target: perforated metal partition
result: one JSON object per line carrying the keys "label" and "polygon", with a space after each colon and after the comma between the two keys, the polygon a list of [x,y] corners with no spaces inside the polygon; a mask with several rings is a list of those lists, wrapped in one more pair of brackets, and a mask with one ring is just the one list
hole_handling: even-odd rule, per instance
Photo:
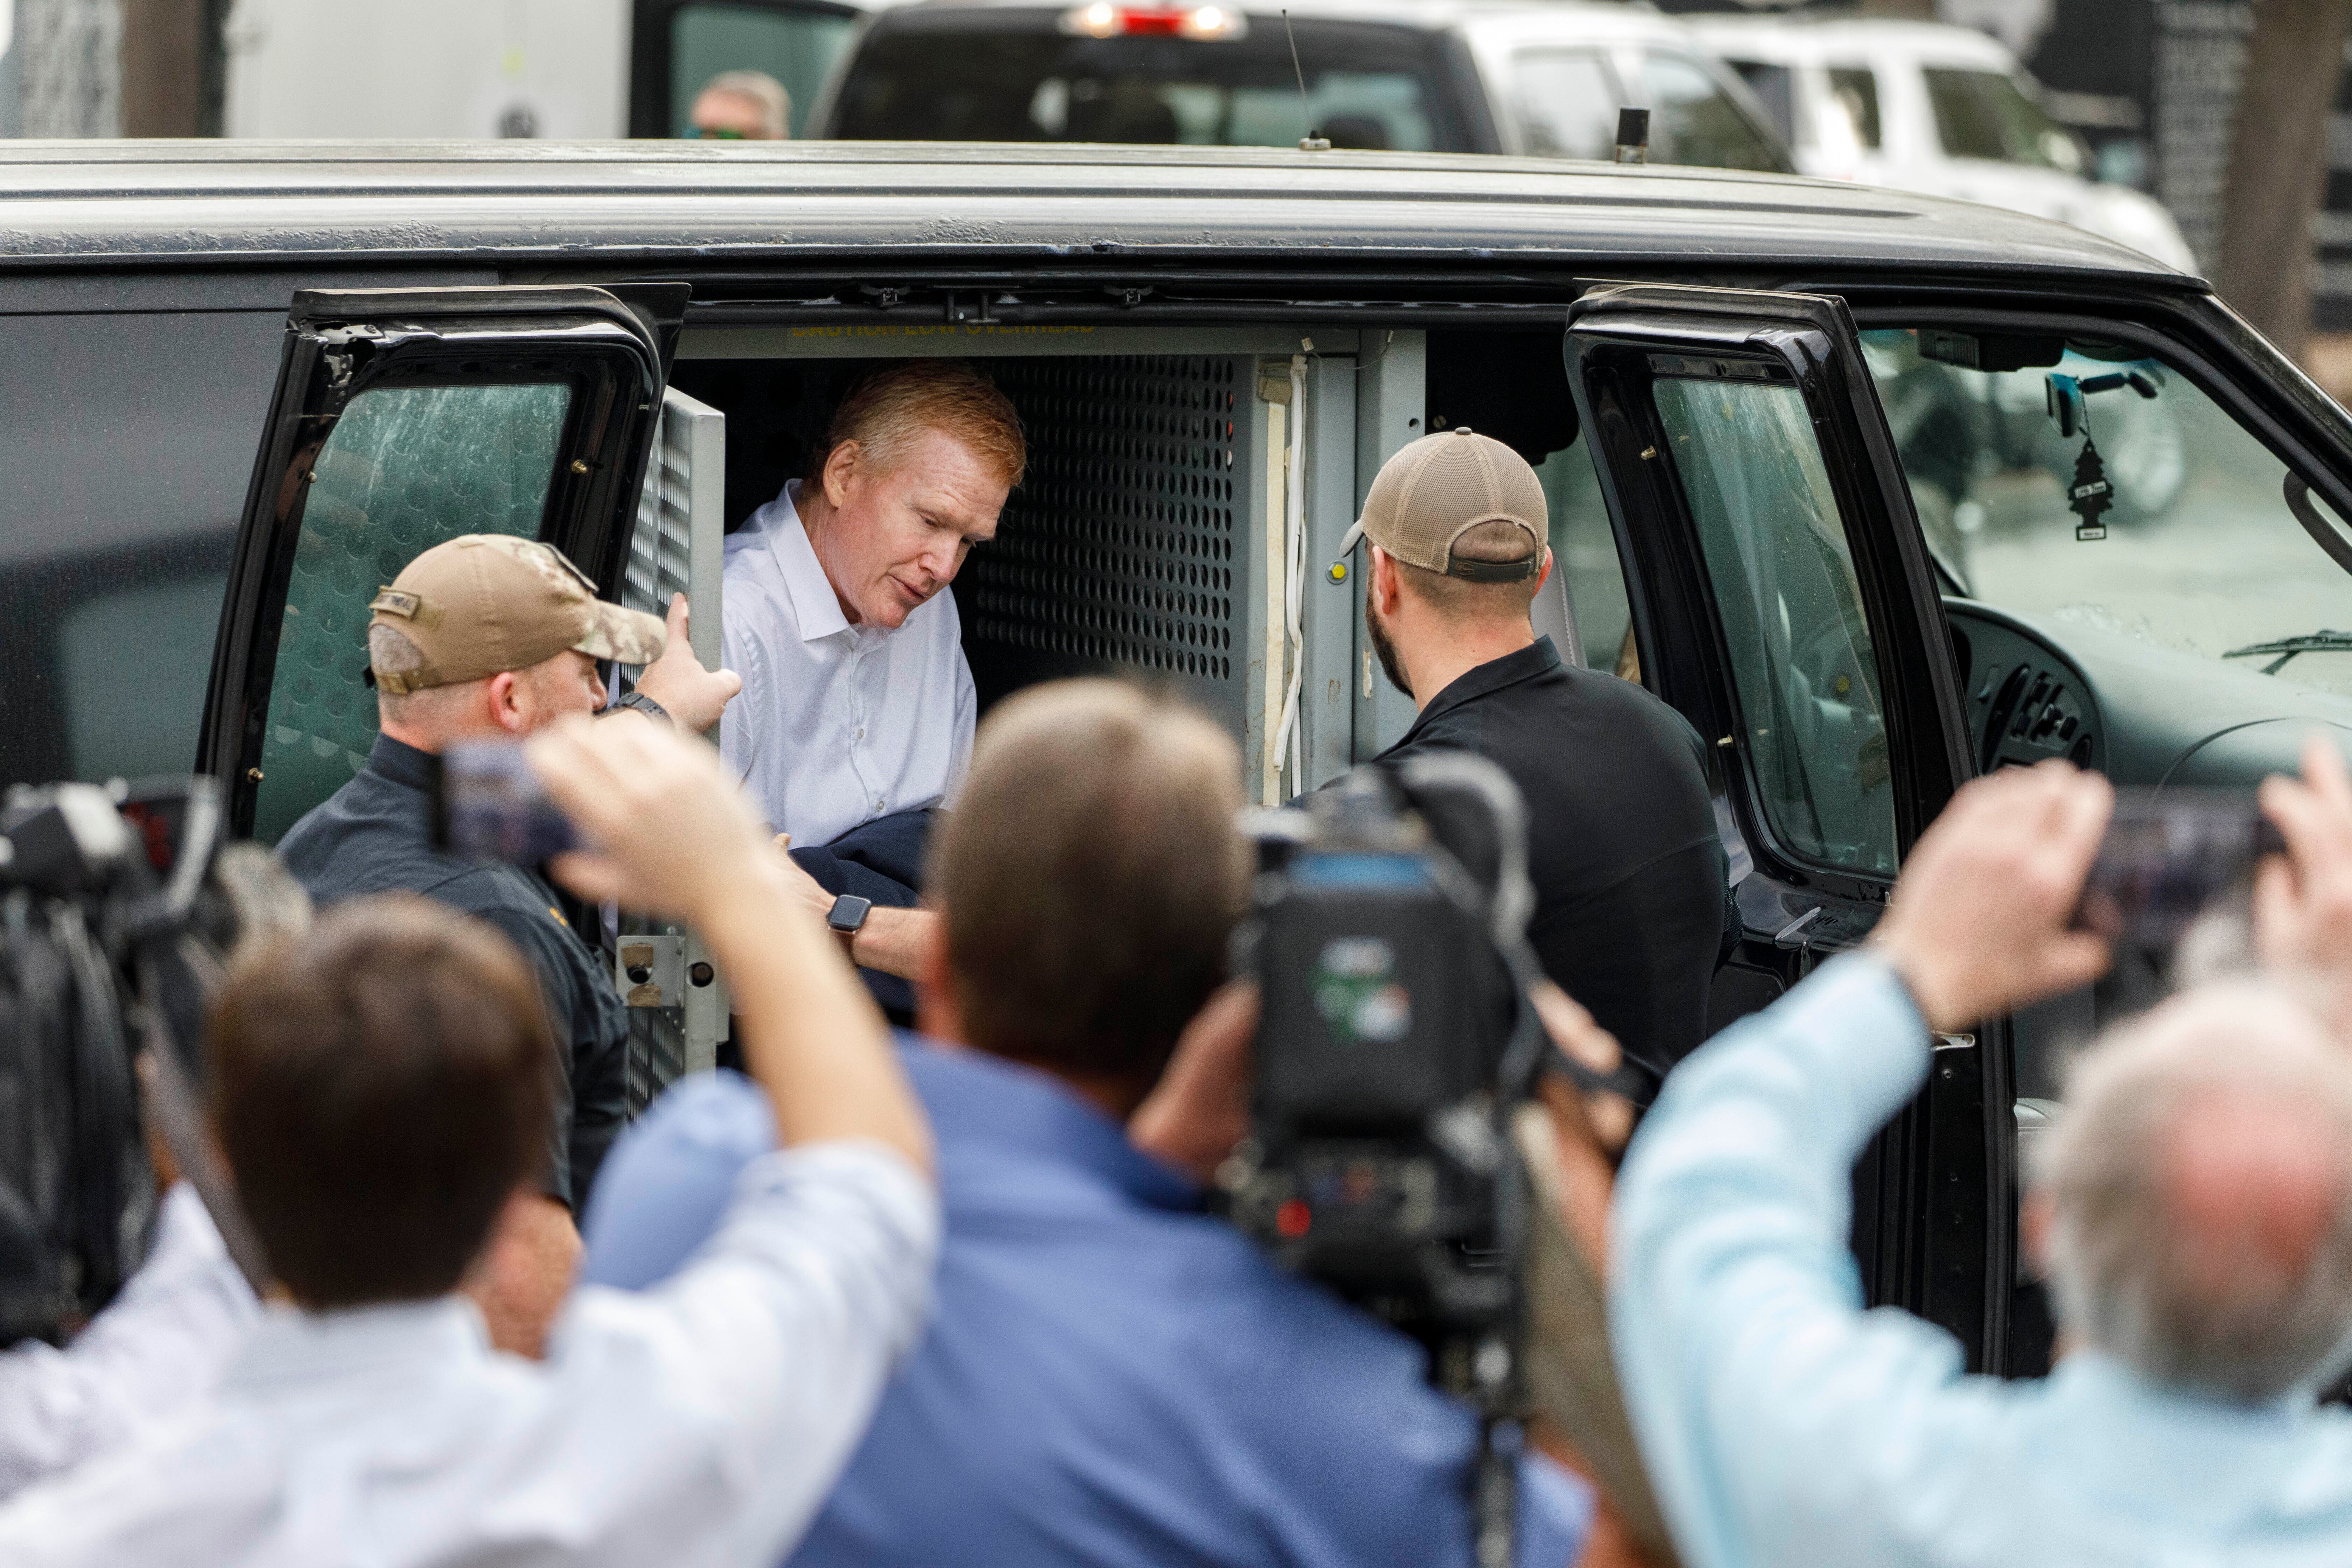
{"label": "perforated metal partition", "polygon": [[975,552],[956,585],[969,656],[984,704],[1024,684],[1063,675],[1111,671],[1171,681],[1239,734],[1248,719],[1252,357],[1246,355],[1148,355],[994,359],[988,369],[1020,413],[1029,443],[1030,472],[1004,512],[994,543]]}

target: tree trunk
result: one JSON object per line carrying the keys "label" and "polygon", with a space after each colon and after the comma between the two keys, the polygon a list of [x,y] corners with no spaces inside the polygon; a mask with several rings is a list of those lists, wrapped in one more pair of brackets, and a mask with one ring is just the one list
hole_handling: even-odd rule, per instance
{"label": "tree trunk", "polygon": [[2313,219],[2324,195],[2328,133],[2352,14],[2347,0],[2256,0],[2232,136],[2220,254],[2212,279],[2220,294],[2282,349],[2299,357],[2312,326]]}

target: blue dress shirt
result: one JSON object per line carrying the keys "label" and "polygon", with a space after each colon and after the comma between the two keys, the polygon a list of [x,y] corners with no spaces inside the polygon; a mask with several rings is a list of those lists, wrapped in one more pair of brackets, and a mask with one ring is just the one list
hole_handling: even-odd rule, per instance
{"label": "blue dress shirt", "polygon": [[2298,1398],[2251,1409],[2153,1385],[2108,1356],[2077,1351],[2042,1382],[1965,1375],[1961,1347],[1947,1331],[1892,1308],[1864,1311],[1848,1239],[1851,1166],[1871,1135],[1918,1089],[1930,1061],[1924,1024],[1889,969],[1872,956],[1832,963],[1769,1010],[1728,1030],[1678,1068],[1637,1139],[1620,1179],[1613,1218],[1612,1342],[1634,1426],[1689,1568],[2068,1564],[2342,1564],[2352,1562],[2352,1417]]}
{"label": "blue dress shirt", "polygon": [[[1118,1124],[1047,1076],[973,1052],[940,1050],[908,1039],[902,1056],[934,1122],[948,1230],[929,1337],[896,1383],[839,1488],[792,1562],[798,1566],[956,1563],[959,1568],[1140,1568],[1156,1565],[1467,1566],[1470,1526],[1465,1493],[1476,1432],[1469,1412],[1428,1387],[1418,1345],[1270,1264],[1243,1236],[1202,1211],[1194,1185],[1132,1148]],[[588,1214],[586,1278],[640,1286],[692,1252],[741,1160],[768,1139],[766,1114],[744,1080],[719,1078],[675,1089],[616,1149]],[[1563,1568],[1580,1553],[1591,1510],[1583,1484],[1539,1458],[1524,1462],[1519,1560],[1528,1568]]]}

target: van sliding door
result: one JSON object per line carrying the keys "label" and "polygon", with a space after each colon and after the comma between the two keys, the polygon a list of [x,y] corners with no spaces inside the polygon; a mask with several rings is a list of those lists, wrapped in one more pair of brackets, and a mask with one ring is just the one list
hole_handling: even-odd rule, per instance
{"label": "van sliding door", "polygon": [[[1737,889],[1744,929],[1738,952],[1717,984],[1717,1023],[1750,1009],[1866,934],[1881,913],[1902,857],[1971,768],[1949,636],[1906,486],[1844,301],[1834,297],[1659,286],[1596,289],[1571,307],[1566,349],[1570,380],[1624,559],[1643,672],[1713,742],[1724,770],[1735,860],[1751,866]],[[2000,1366],[2011,1293],[2013,1157],[2005,1021],[1972,1037],[1940,1037],[1927,1089],[1873,1143],[1856,1170],[1855,1245],[1871,1300],[1903,1306],[1953,1331],[1977,1369]]]}

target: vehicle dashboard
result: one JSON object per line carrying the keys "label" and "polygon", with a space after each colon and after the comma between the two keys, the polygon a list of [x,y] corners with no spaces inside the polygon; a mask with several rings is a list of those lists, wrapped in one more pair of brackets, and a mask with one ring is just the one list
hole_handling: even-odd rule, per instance
{"label": "vehicle dashboard", "polygon": [[1964,598],[1944,600],[1963,688],[1973,760],[1979,772],[2060,758],[2105,773],[2118,784],[2147,788],[2170,784],[2250,788],[2271,772],[2295,772],[2304,740],[2316,726],[2331,727],[2352,753],[2352,700],[2123,636],[2070,624],[2056,626]]}

